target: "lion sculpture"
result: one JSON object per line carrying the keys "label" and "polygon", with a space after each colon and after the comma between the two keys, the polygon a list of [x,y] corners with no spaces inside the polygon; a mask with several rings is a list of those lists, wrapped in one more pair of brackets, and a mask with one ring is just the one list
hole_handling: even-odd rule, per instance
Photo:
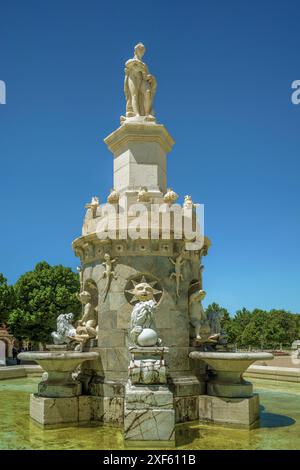
{"label": "lion sculpture", "polygon": [[72,323],[74,321],[74,317],[73,313],[69,313],[65,314],[60,314],[57,318],[57,331],[51,333],[52,339],[53,337],[54,344],[58,345],[67,344],[70,342],[72,337],[76,335],[76,330]]}

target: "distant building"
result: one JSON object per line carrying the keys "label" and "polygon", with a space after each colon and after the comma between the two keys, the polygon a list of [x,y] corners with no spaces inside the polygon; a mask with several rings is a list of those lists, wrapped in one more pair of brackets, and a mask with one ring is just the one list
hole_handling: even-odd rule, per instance
{"label": "distant building", "polygon": [[10,335],[5,325],[1,325],[0,328],[0,366],[5,366],[6,364],[6,360],[7,358],[11,358],[13,357],[13,353],[14,337]]}

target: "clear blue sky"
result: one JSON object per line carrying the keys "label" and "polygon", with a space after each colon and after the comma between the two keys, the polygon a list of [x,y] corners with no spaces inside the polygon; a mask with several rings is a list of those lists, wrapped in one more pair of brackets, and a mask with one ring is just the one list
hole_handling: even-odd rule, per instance
{"label": "clear blue sky", "polygon": [[76,267],[77,261],[71,250],[71,241],[80,234],[85,203],[95,194],[104,202],[112,183],[112,157],[102,140],[117,127],[125,105],[123,93],[123,66],[138,41],[143,41],[147,48],[145,60],[158,81],[155,107],[158,120],[166,125],[177,143],[168,158],[168,182],[180,195],[191,194],[194,200],[205,204],[205,229],[213,244],[205,260],[204,283],[207,292],[206,305],[215,300],[233,312],[239,307],[284,308],[300,313],[300,271],[299,156],[300,106],[292,105],[290,98],[292,81],[299,79],[300,1],[166,0],[137,1],[16,0],[1,3],[0,60],[0,79],[7,83],[7,105],[0,105],[0,202],[1,218],[0,269],[11,283],[41,260]]}

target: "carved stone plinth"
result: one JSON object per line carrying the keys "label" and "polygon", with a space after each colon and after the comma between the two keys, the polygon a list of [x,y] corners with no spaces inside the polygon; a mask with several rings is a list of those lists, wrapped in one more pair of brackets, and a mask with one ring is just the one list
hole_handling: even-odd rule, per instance
{"label": "carved stone plinth", "polygon": [[85,396],[75,397],[55,397],[57,398],[42,397],[31,393],[30,398],[30,417],[39,424],[44,427],[50,427],[71,426],[90,422],[91,418],[91,412],[90,397]]}
{"label": "carved stone plinth", "polygon": [[134,441],[174,441],[175,437],[175,413],[173,403],[173,395],[166,385],[133,385],[128,383],[125,390],[124,432],[124,439]]}
{"label": "carved stone plinth", "polygon": [[167,381],[167,377],[164,356],[168,352],[168,348],[162,347],[130,347],[131,359],[128,371],[130,380],[132,384],[165,384]]}
{"label": "carved stone plinth", "polygon": [[199,396],[199,420],[227,425],[229,424],[236,427],[253,427],[258,423],[259,417],[259,397],[256,393],[252,396],[247,398],[225,398],[205,395]]}
{"label": "carved stone plinth", "polygon": [[173,401],[173,394],[166,385],[167,379],[167,369],[165,364],[164,355],[168,352],[168,348],[162,347],[129,347],[131,355],[130,365],[128,369],[129,379],[125,389],[124,432],[124,439],[130,441],[165,441],[172,442],[175,438],[175,413]]}

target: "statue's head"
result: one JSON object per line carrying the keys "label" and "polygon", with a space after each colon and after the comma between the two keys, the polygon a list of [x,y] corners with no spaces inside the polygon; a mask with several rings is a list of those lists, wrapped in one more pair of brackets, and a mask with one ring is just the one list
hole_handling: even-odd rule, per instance
{"label": "statue's head", "polygon": [[136,298],[140,301],[147,301],[153,299],[153,288],[147,283],[144,282],[137,284],[134,288],[132,292]]}
{"label": "statue's head", "polygon": [[138,43],[134,48],[134,52],[135,56],[136,56],[140,59],[142,58],[145,53],[146,50],[144,45],[142,43]]}
{"label": "statue's head", "polygon": [[205,298],[206,294],[206,292],[204,290],[200,289],[198,289],[190,295],[190,301],[193,302],[197,302],[201,301]]}
{"label": "statue's head", "polygon": [[66,314],[65,315],[65,320],[69,322],[70,323],[72,323],[74,319],[74,317],[73,313],[68,313]]}
{"label": "statue's head", "polygon": [[91,301],[91,294],[87,291],[83,291],[78,295],[79,299],[82,304],[85,304]]}
{"label": "statue's head", "polygon": [[105,253],[104,256],[105,261],[109,261],[110,259],[110,255],[107,253]]}
{"label": "statue's head", "polygon": [[71,326],[74,319],[74,317],[73,313],[67,313],[65,314],[60,314],[57,318],[57,331],[58,333],[62,333],[68,328]]}

